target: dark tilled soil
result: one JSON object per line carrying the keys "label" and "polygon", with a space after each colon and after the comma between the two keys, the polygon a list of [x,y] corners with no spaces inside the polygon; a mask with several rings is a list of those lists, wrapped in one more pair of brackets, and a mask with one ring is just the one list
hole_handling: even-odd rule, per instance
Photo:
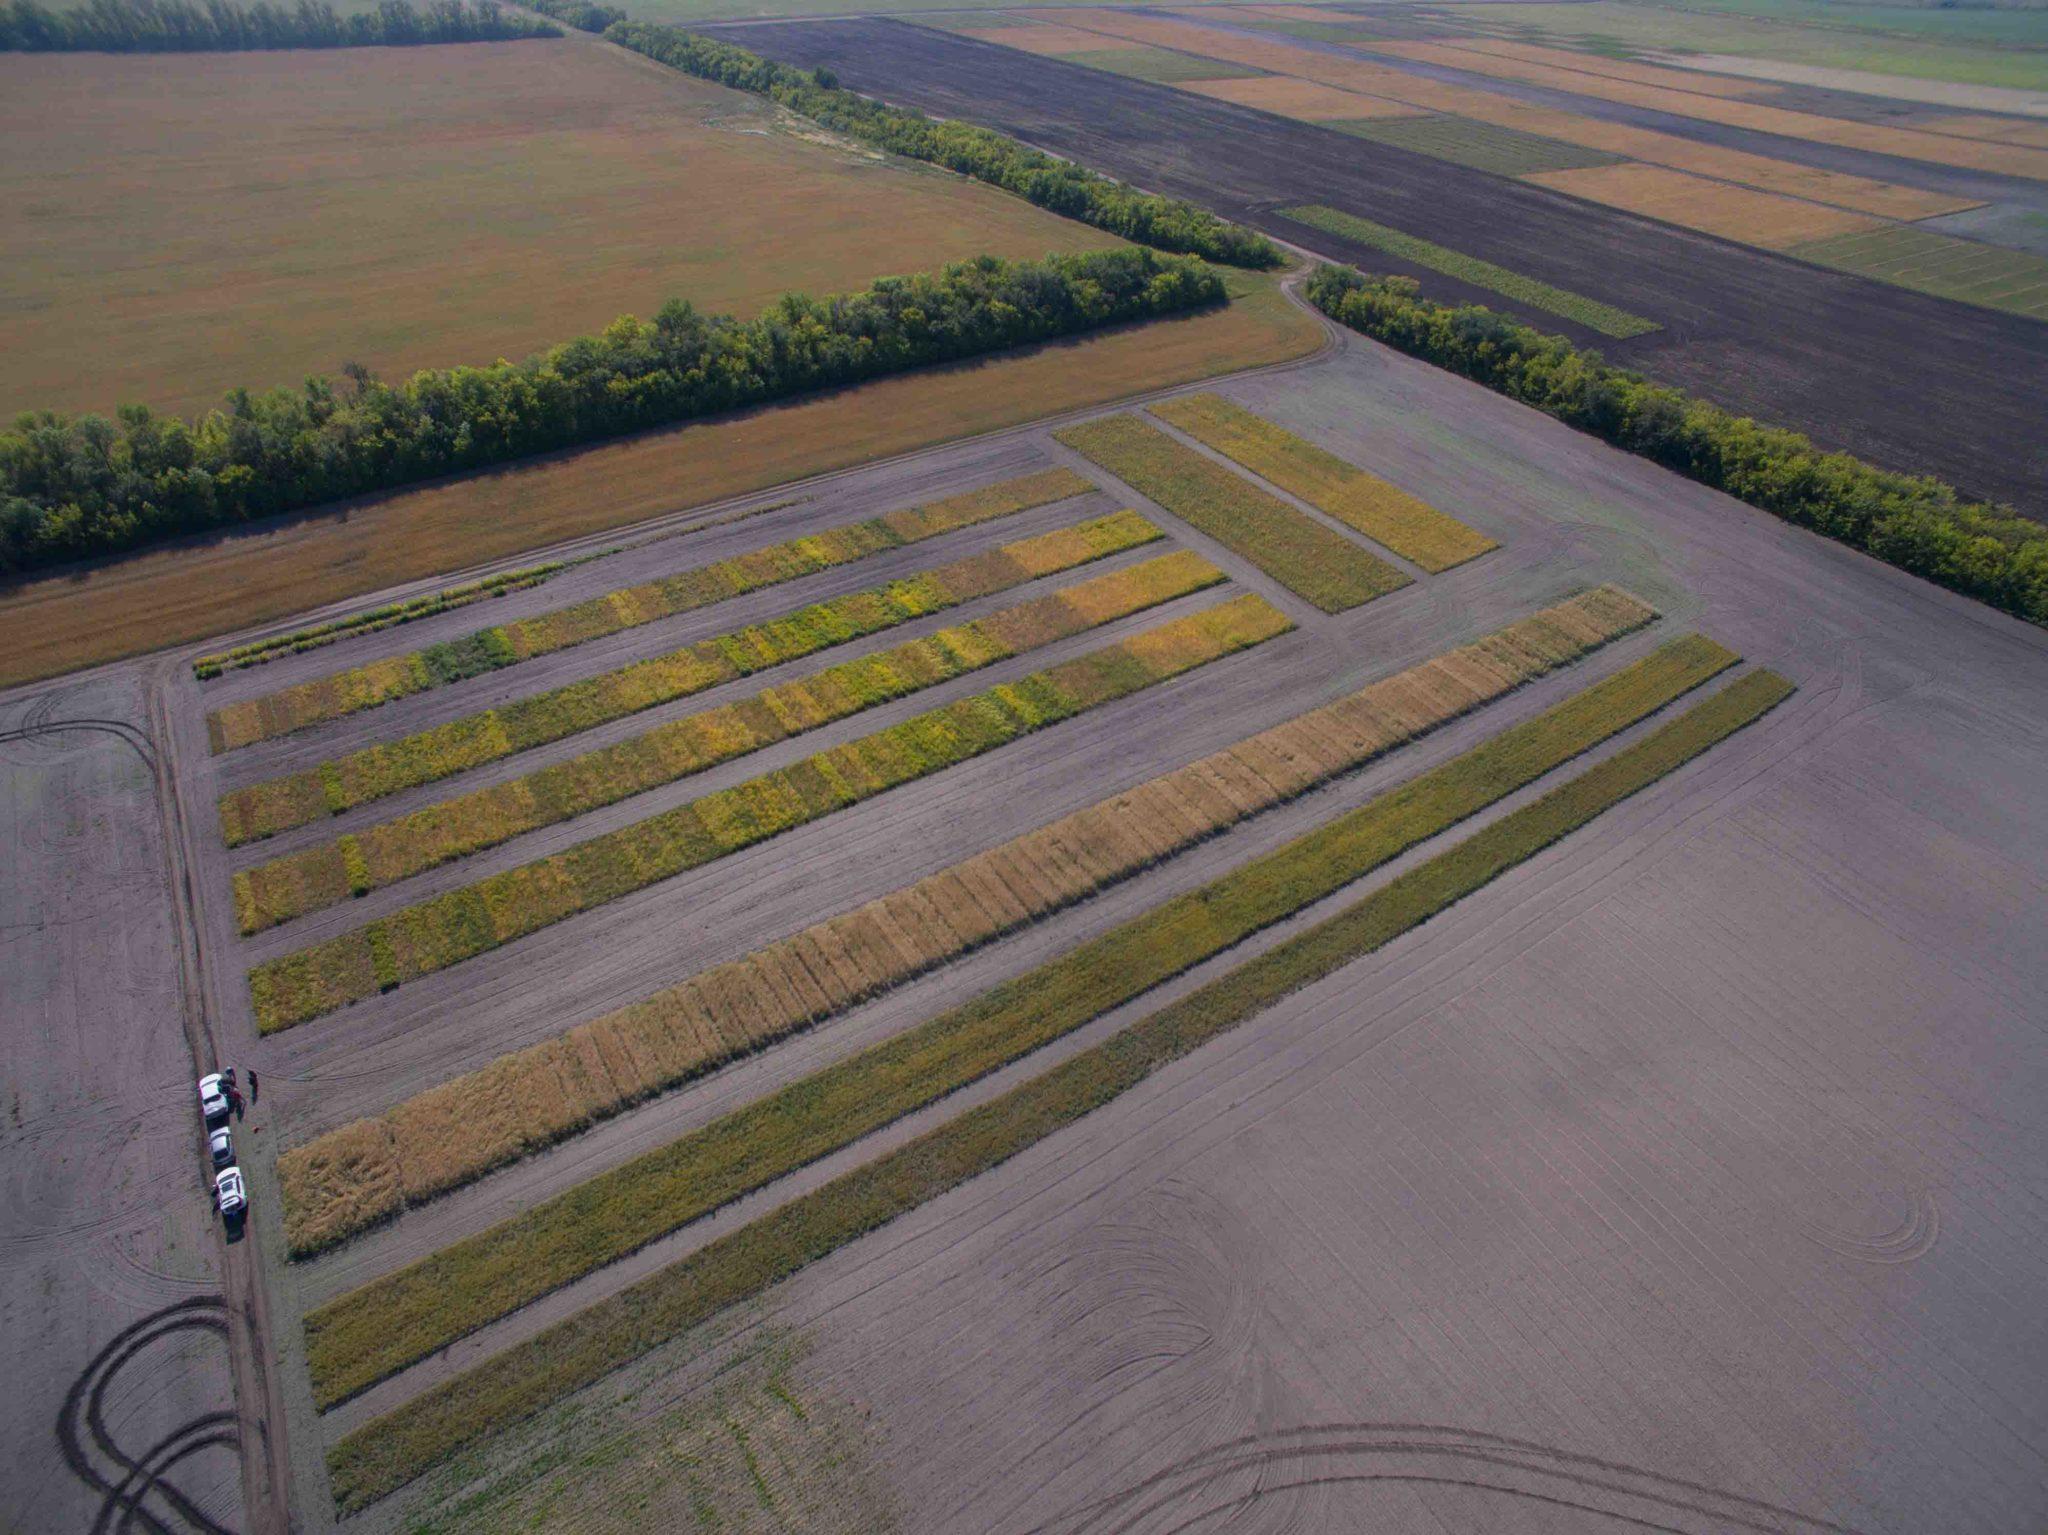
{"label": "dark tilled soil", "polygon": [[[847,85],[937,113],[982,122],[1156,191],[1179,195],[1335,258],[1424,277],[1430,294],[1500,304],[1497,297],[1280,218],[1272,210],[1305,201],[1328,203],[1659,320],[1665,330],[1604,351],[1659,378],[1890,468],[1936,474],[1969,492],[2010,501],[2031,515],[2048,514],[2048,434],[2042,433],[2040,401],[2048,396],[2048,326],[1878,285],[1323,129],[899,22],[864,20],[725,27],[720,35],[790,64],[831,66]],[[1601,342],[1549,316],[1531,316],[1545,327]]]}

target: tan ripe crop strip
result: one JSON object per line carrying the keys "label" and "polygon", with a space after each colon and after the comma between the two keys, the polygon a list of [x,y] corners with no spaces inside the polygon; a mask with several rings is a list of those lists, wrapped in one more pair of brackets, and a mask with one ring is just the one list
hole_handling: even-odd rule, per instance
{"label": "tan ripe crop strip", "polygon": [[[1317,51],[1292,43],[1229,34],[1185,22],[1129,13],[1088,10],[1068,13],[1070,24],[1398,101],[1434,112],[1466,117],[1644,161],[1853,210],[1900,218],[1921,218],[1979,205],[1976,200],[1946,196],[1855,175],[1825,171],[1756,154],[1701,143],[1680,136],[1525,103],[1484,90],[1432,80],[1394,67]],[[1984,147],[2003,153],[2008,146],[1963,145],[1968,153]],[[1746,111],[1759,110],[1746,103],[1714,103]],[[1477,68],[1485,56],[1472,55],[1470,67]],[[1809,122],[1828,123],[1836,120],[1806,117]],[[1919,135],[1937,144],[1950,141]]]}
{"label": "tan ripe crop strip", "polygon": [[1180,550],[921,638],[772,687],[750,698],[692,715],[529,774],[433,804],[401,817],[236,874],[233,889],[243,933],[252,933],[700,772],[800,734],[1225,581],[1224,573],[1192,551]]}
{"label": "tan ripe crop strip", "polygon": [[312,769],[255,784],[222,796],[218,807],[225,841],[236,846],[494,761],[796,659],[1155,540],[1161,532],[1135,512],[1123,511],[1018,541],[661,655],[323,762]]}
{"label": "tan ripe crop strip", "polygon": [[1288,76],[1265,75],[1181,82],[1180,89],[1292,119],[1309,122],[1334,122],[1424,116],[1423,108]]}
{"label": "tan ripe crop strip", "polygon": [[1618,588],[1600,587],[1010,841],[918,882],[468,1074],[286,1151],[279,1160],[288,1244],[295,1257],[324,1250],[377,1222],[559,1141],[662,1091],[841,1011],[1124,879],[1383,754],[1647,624],[1655,611]]}
{"label": "tan ripe crop strip", "polygon": [[859,522],[836,526],[725,560],[410,652],[221,708],[208,715],[209,739],[218,754],[683,612],[1092,490],[1092,484],[1068,469],[1056,468]]}
{"label": "tan ripe crop strip", "polygon": [[1625,164],[1593,168],[1532,173],[1520,179],[1595,202],[1766,249],[1783,249],[1822,238],[1884,227],[1876,219],[1649,165]]}
{"label": "tan ripe crop strip", "polygon": [[273,1033],[459,963],[531,933],[973,757],[1288,631],[1293,622],[1262,598],[1246,596],[1174,620],[1076,658],[966,697],[779,769],[396,911],[347,933],[258,965],[247,976],[258,1029]]}
{"label": "tan ripe crop strip", "polygon": [[1254,473],[1434,573],[1445,571],[1498,547],[1496,541],[1441,512],[1402,489],[1343,460],[1214,393],[1208,392],[1176,398],[1152,407],[1152,413]]}

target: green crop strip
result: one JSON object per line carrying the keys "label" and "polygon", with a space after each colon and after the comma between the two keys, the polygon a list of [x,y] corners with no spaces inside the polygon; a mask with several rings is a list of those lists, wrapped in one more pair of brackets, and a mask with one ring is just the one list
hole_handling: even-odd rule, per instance
{"label": "green crop strip", "polygon": [[547,613],[491,628],[218,709],[207,716],[212,751],[225,752],[717,602],[1092,490],[1090,482],[1064,468],[1045,471],[946,499],[823,530]]}
{"label": "green crop strip", "polygon": [[300,772],[255,784],[222,796],[218,808],[227,845],[237,846],[578,733],[743,677],[1159,539],[1160,531],[1135,512],[1125,511],[1015,542],[803,609],[498,707],[472,713],[392,741],[372,745]]}
{"label": "green crop strip", "polygon": [[1615,339],[1626,339],[1662,329],[1657,322],[1377,223],[1322,205],[1304,205],[1279,210],[1283,217],[1374,248],[1389,255],[1485,289],[1522,304],[1563,318]]}
{"label": "green crop strip", "polygon": [[1283,633],[1293,624],[1263,599],[1247,596],[1171,622],[1056,666],[976,694],[781,769],[409,907],[333,939],[259,965],[248,974],[258,1029],[272,1033],[481,954],[570,917],[950,766]]}
{"label": "green crop strip", "polygon": [[1224,582],[1223,572],[1191,551],[1181,550],[931,635],[773,687],[753,697],[684,718],[539,771],[422,808],[414,813],[236,874],[233,888],[244,934],[252,933],[616,802],[952,679]]}
{"label": "green crop strip", "polygon": [[1176,398],[1152,407],[1152,413],[1238,464],[1414,562],[1431,574],[1441,573],[1498,547],[1496,541],[1439,511],[1414,496],[1211,392]]}
{"label": "green crop strip", "polygon": [[1735,662],[1734,655],[1700,636],[1679,639],[1520,726],[1245,865],[977,998],[443,1251],[337,1298],[307,1315],[308,1359],[316,1400],[323,1409],[536,1299],[1066,1034],[1333,893],[1655,711]]}
{"label": "green crop strip", "polygon": [[1393,941],[1680,767],[1772,709],[1793,691],[1782,678],[1760,671],[1746,677],[1629,747],[1318,924],[1062,1064],[772,1212],[364,1425],[333,1446],[327,1458],[337,1510],[354,1511],[397,1488],[460,1449],[529,1416],[903,1214],[1026,1150],[1288,996]]}
{"label": "green crop strip", "polygon": [[1345,611],[1409,584],[1409,578],[1397,568],[1229,470],[1200,455],[1134,415],[1124,414],[1080,423],[1055,432],[1057,439],[1245,559],[1325,613]]}

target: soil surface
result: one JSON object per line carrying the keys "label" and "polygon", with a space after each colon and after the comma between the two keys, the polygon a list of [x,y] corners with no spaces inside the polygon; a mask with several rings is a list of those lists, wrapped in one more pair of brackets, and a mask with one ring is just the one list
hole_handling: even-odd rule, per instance
{"label": "soil surface", "polygon": [[[2048,516],[2048,436],[2041,431],[2040,399],[2048,398],[2048,326],[1835,273],[1323,128],[901,22],[870,19],[726,26],[718,34],[785,63],[833,68],[846,86],[946,116],[981,122],[1151,190],[1181,196],[1335,259],[1421,277],[1429,294],[1510,308],[1500,298],[1278,217],[1276,208],[1324,202],[1654,319],[1664,330],[1618,345],[1545,315],[1532,316],[1660,379],[1886,467],[1941,476],[1969,492],[2009,501],[2031,516]],[[1901,162],[1866,155],[1855,170],[1920,182]],[[2037,189],[2010,183],[2023,200]]]}

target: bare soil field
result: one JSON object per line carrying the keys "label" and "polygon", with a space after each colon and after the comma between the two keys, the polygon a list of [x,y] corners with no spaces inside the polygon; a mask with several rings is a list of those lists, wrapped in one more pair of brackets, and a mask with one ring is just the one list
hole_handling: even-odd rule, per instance
{"label": "bare soil field", "polygon": [[[1973,492],[2007,500],[2035,516],[2048,509],[2048,455],[2031,402],[2048,390],[2048,332],[2039,323],[1879,286],[1322,129],[1140,82],[1118,81],[900,22],[858,21],[722,29],[736,41],[789,62],[833,66],[847,82],[937,112],[980,120],[1154,189],[1175,193],[1371,270],[1407,270],[1377,252],[1324,235],[1311,240],[1267,211],[1298,202],[1325,203],[1658,321],[1664,330],[1607,350],[1650,374],[1892,468],[1937,474]],[[1498,299],[1417,270],[1429,292],[1497,304]],[[1913,387],[1897,385],[1902,358],[1911,358]]]}
{"label": "bare soil field", "polygon": [[[323,1022],[247,1047],[295,1141],[912,879],[1602,579],[1627,585],[1665,614],[1650,632],[766,1053],[649,1102],[303,1265],[270,1267],[287,1318],[562,1190],[1045,960],[1480,742],[1691,629],[1798,683],[1780,712],[1380,953],[1292,997],[1040,1146],[829,1257],[792,1282],[347,1525],[373,1531],[506,1509],[578,1508],[592,1530],[681,1443],[730,1487],[738,1451],[690,1436],[729,1418],[777,1450],[763,1528],[859,1519],[908,1530],[1423,1527],[1581,1529],[1594,1516],[1686,1529],[2003,1530],[2038,1522],[2047,1340],[2028,1302],[2048,1267],[2036,1110],[2048,1063],[2030,1020],[2048,1000],[2040,918],[2048,825],[2030,785],[2048,730],[2048,638],[1665,475],[1425,366],[1355,340],[1318,365],[1223,386],[1226,398],[1392,480],[1501,541],[1498,552],[1346,614],[1320,615],[1155,506],[1140,508],[1299,620],[1300,631],[1092,721],[1078,721],[675,881]],[[353,1427],[1083,1048],[1216,974],[1206,965],[982,1083],[503,1319],[325,1416],[294,1406],[293,1451],[317,1506],[319,1448]],[[844,484],[845,501],[722,531],[699,554],[1027,470],[1062,451],[1038,433],[883,467]],[[234,964],[218,847],[195,846],[215,1006],[232,1016]],[[171,686],[183,797],[209,802],[198,689],[180,672]],[[761,1397],[764,1361],[794,1338],[800,1361],[776,1377],[820,1427]],[[608,585],[674,553],[587,566],[566,579]],[[818,1455],[846,1466],[846,1505],[819,1499]],[[1331,910],[1324,902],[1244,946],[1263,953]],[[1043,510],[962,535],[962,544],[1020,535]],[[334,728],[393,731],[412,699]],[[666,643],[746,615],[683,619]],[[540,664],[596,670],[582,647]]]}
{"label": "bare soil field", "polygon": [[[993,189],[796,132],[758,99],[692,79],[573,33],[553,42],[207,55],[0,57],[0,125],[11,151],[0,177],[0,239],[11,254],[0,283],[10,342],[0,363],[0,417],[35,408],[106,410],[133,401],[183,413],[212,409],[233,386],[265,389],[360,361],[384,377],[523,354],[683,296],[707,312],[750,313],[782,291],[828,292],[986,252],[1026,258],[1114,241]],[[792,237],[801,228],[830,228],[831,239]]]}

